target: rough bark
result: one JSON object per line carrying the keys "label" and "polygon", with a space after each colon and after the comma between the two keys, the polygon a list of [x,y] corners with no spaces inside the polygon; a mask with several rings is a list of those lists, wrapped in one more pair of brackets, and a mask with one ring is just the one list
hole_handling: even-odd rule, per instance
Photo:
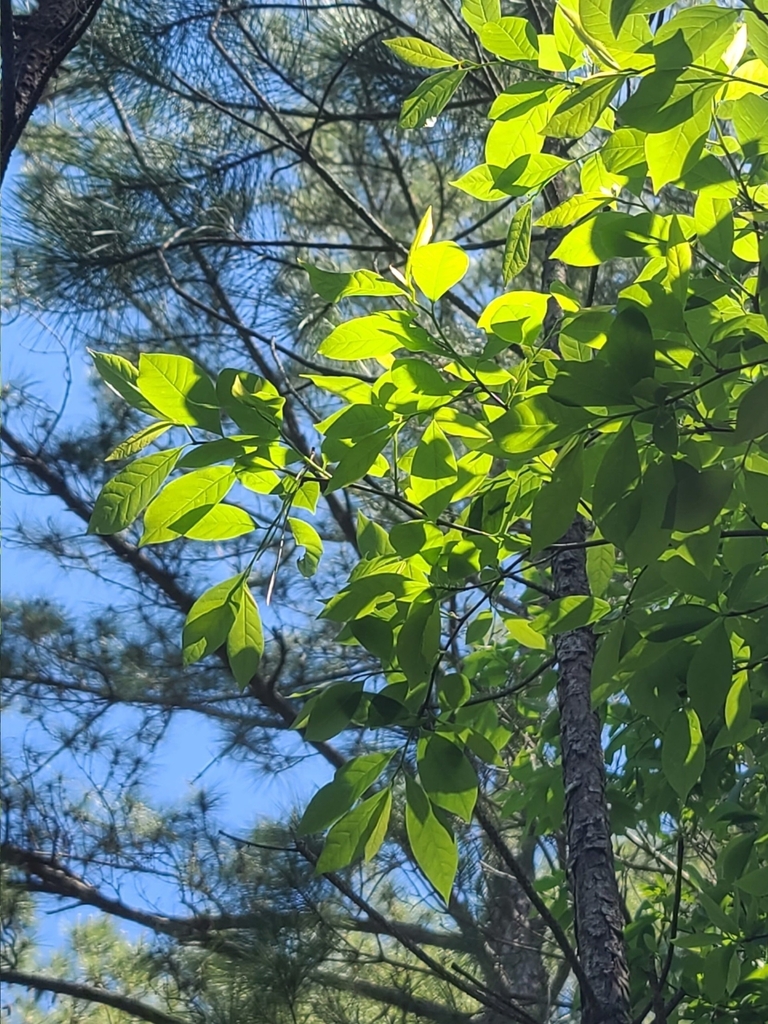
{"label": "rough bark", "polygon": [[2,122],[0,144],[0,181],[4,175],[14,148],[51,79],[92,21],[103,0],[41,0],[29,15],[12,15],[11,0],[2,0],[2,24],[0,37],[2,42]]}
{"label": "rough bark", "polygon": [[[627,1024],[630,1015],[629,976],[623,932],[623,922],[615,869],[605,788],[605,771],[599,718],[591,706],[591,673],[595,650],[595,636],[589,626],[557,635],[554,644],[559,668],[558,695],[562,762],[565,792],[567,867],[574,905],[575,927],[579,957],[593,996],[582,990],[583,1024]],[[552,559],[553,584],[557,597],[589,594],[585,547],[577,546],[558,549]],[[564,545],[583,545],[586,538],[586,522],[578,515],[563,539]]]}

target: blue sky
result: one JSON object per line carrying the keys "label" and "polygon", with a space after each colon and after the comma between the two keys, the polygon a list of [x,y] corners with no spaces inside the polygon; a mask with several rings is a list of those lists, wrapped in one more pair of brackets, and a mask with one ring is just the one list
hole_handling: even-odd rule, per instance
{"label": "blue sky", "polygon": [[[218,796],[217,812],[222,829],[243,836],[261,819],[281,819],[299,804],[305,804],[315,788],[330,779],[330,768],[317,756],[286,773],[259,777],[251,767],[214,758],[220,746],[215,728],[193,713],[177,713],[159,751],[148,797],[159,804],[181,802],[202,785]],[[3,385],[23,384],[51,407],[62,410],[61,427],[72,427],[88,421],[93,415],[93,392],[89,382],[89,367],[85,353],[66,335],[53,336],[42,324],[30,319],[7,322],[3,327]],[[44,596],[78,614],[89,615],[116,597],[108,585],[82,570],[63,570],[50,558],[6,544],[3,554],[3,600]],[[6,533],[18,521],[65,519],[57,499],[20,494],[3,479],[2,498],[3,523]],[[69,926],[91,911],[71,910],[65,913],[39,917],[40,956],[43,961],[61,942]],[[7,758],[13,759],[14,741],[19,739],[27,723],[11,708],[4,713],[3,733]],[[117,729],[124,723],[128,742],[132,737],[131,714],[117,711],[112,726]],[[164,912],[184,911],[169,904],[160,890],[154,897]],[[299,737],[291,734],[283,741],[297,751],[303,746]],[[120,923],[121,930],[136,935],[137,929]],[[67,515],[68,529],[72,528],[73,518]],[[129,890],[124,897],[131,902]]]}

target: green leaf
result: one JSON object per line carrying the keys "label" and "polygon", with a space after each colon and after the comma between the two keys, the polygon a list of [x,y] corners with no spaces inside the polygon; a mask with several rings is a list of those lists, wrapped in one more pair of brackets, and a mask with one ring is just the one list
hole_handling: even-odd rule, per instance
{"label": "green leaf", "polygon": [[655,368],[655,346],[651,328],[645,315],[637,306],[629,305],[620,310],[610,327],[607,341],[600,352],[600,357],[631,387],[645,378],[653,377]]}
{"label": "green leaf", "polygon": [[616,560],[616,552],[613,544],[604,544],[599,546],[592,547],[587,549],[586,560],[587,574],[592,594],[597,597],[603,597],[612,579]]}
{"label": "green leaf", "polygon": [[559,106],[544,127],[543,132],[547,136],[557,138],[580,138],[594,126],[625,80],[624,75],[608,74],[592,76],[573,89]]}
{"label": "green leaf", "polygon": [[227,637],[227,657],[234,676],[241,689],[245,690],[255,676],[264,651],[264,642],[262,626],[258,608],[249,588],[244,580],[237,594],[237,609],[234,620]]}
{"label": "green leaf", "polygon": [[695,604],[684,604],[665,609],[661,612],[651,616],[651,628],[647,636],[648,640],[655,643],[662,643],[695,633],[713,623],[718,617],[718,612],[707,606]]}
{"label": "green leaf", "polygon": [[115,447],[111,453],[106,457],[105,461],[118,461],[129,457],[142,450],[154,440],[165,433],[171,428],[172,424],[161,422],[150,425],[135,433]]}
{"label": "green leaf", "polygon": [[219,373],[216,384],[217,397],[222,410],[228,414],[241,430],[250,435],[264,440],[277,440],[280,436],[280,423],[285,400],[278,392],[272,383],[257,375],[247,372],[226,368]]}
{"label": "green leaf", "polygon": [[721,86],[719,79],[709,79],[699,71],[657,70],[642,79],[637,89],[619,109],[618,114],[623,124],[637,128],[648,133],[664,132],[692,118],[702,109],[707,107]]}
{"label": "green leaf", "polygon": [[723,624],[717,623],[696,649],[687,672],[687,691],[692,704],[704,726],[708,725],[723,709],[726,697],[732,685],[733,658],[730,640]]}
{"label": "green leaf", "polygon": [[310,742],[319,742],[326,741],[345,729],[351,721],[362,699],[362,686],[356,683],[336,683],[324,689],[320,695],[312,699],[307,716],[302,715],[301,723],[304,727],[304,738]]}
{"label": "green leaf", "polygon": [[752,385],[742,395],[739,403],[736,422],[736,434],[739,440],[750,440],[758,438],[768,433],[768,375]]}
{"label": "green leaf", "polygon": [[434,419],[427,427],[414,453],[410,474],[409,499],[419,504],[431,519],[437,519],[450,502],[458,477],[457,465],[452,446]]}
{"label": "green leaf", "polygon": [[323,550],[323,543],[315,529],[308,523],[300,519],[289,517],[288,522],[294,538],[296,545],[305,549],[305,553],[296,563],[303,577],[311,577],[316,573]]}
{"label": "green leaf", "polygon": [[658,194],[661,188],[670,182],[676,182],[697,165],[702,154],[711,123],[711,111],[704,107],[690,118],[666,131],[648,134],[645,140],[645,154],[654,190]]}
{"label": "green leaf", "polygon": [[377,852],[386,831],[392,804],[392,796],[391,789],[387,788],[365,800],[353,810],[348,812],[331,828],[316,866],[316,872],[320,874],[338,871],[363,857],[368,860]]}
{"label": "green leaf", "polygon": [[546,212],[536,222],[537,227],[560,228],[569,226],[598,209],[611,202],[611,197],[601,192],[595,193],[579,193],[570,197],[558,206]]}
{"label": "green leaf", "polygon": [[226,641],[229,633],[235,623],[241,599],[244,576],[241,574],[215,585],[207,590],[195,601],[186,618],[183,630],[182,642],[184,665],[191,665],[205,656],[216,652]]}
{"label": "green leaf", "polygon": [[686,800],[691,790],[701,776],[706,763],[706,752],[699,719],[693,708],[683,708],[673,713],[665,727],[662,748],[662,765],[665,776],[682,801]]}
{"label": "green leaf", "polygon": [[502,17],[495,21],[487,23],[481,27],[478,33],[482,45],[490,52],[509,61],[535,61],[538,53],[537,37],[532,25],[527,19],[516,17]]}
{"label": "green leaf", "polygon": [[570,231],[553,252],[552,256],[574,266],[595,266],[617,257],[625,258],[638,257],[650,254],[647,250],[651,240],[643,240],[638,219],[628,214],[607,211],[598,213],[579,224]]}
{"label": "green leaf", "polygon": [[458,866],[458,851],[455,839],[448,826],[436,815],[429,799],[420,785],[411,776],[406,776],[406,811],[405,816],[407,836],[415,860],[428,880],[447,903],[450,898],[451,891]]}
{"label": "green leaf", "polygon": [[322,787],[313,797],[303,814],[297,829],[299,835],[307,835],[323,831],[341,817],[365,792],[379,777],[391,760],[396,751],[389,751],[369,753],[353,758],[340,767],[336,772],[333,781]]}
{"label": "green leaf", "polygon": [[533,649],[546,650],[547,646],[547,640],[541,633],[536,631],[528,620],[517,617],[506,617],[505,624],[512,638],[522,645]]}
{"label": "green leaf", "polygon": [[500,0],[463,0],[461,7],[461,14],[465,21],[478,34],[486,23],[500,20],[501,16]]}
{"label": "green leaf", "polygon": [[335,328],[319,347],[319,354],[333,360],[350,361],[387,356],[399,348],[408,348],[415,351],[428,343],[428,337],[423,329],[412,324],[414,314],[399,310],[381,311],[345,322]]}
{"label": "green leaf", "polygon": [[[191,540],[211,542],[232,539],[251,532],[257,527],[253,519],[244,509],[228,504],[216,504],[198,518],[197,512],[190,513],[189,517],[173,524],[173,528],[165,538],[167,540],[175,539],[179,535]],[[180,533],[176,534],[175,529],[181,529]],[[150,543],[159,542],[155,540]]]}
{"label": "green leaf", "polygon": [[496,180],[501,169],[486,162],[471,169],[459,178],[448,182],[454,187],[483,202],[493,202],[507,198],[508,194],[496,186]]}
{"label": "green leaf", "polygon": [[430,679],[433,667],[439,653],[440,631],[441,623],[439,606],[435,601],[422,600],[412,604],[398,635],[396,650],[399,665],[409,684],[414,688]]}
{"label": "green leaf", "polygon": [[731,734],[737,735],[750,718],[752,707],[751,693],[749,685],[749,678],[747,672],[740,672],[737,676],[729,690],[726,698],[724,715],[726,728]]}
{"label": "green leaf", "polygon": [[392,436],[392,430],[386,429],[361,437],[340,459],[325,487],[326,494],[362,479],[371,469]]}
{"label": "green leaf", "polygon": [[583,451],[580,444],[571,449],[557,461],[553,470],[551,481],[543,485],[534,498],[531,520],[531,554],[536,553],[561,539],[570,525],[576,513],[583,486]]}
{"label": "green leaf", "polygon": [[535,630],[551,635],[574,630],[588,625],[604,617],[611,609],[610,604],[604,600],[588,596],[573,595],[557,599],[551,602],[544,611],[534,618],[531,625]]}
{"label": "green leaf", "polygon": [[424,127],[442,112],[463,81],[467,70],[450,70],[437,73],[427,78],[407,97],[402,106],[399,121],[400,127],[406,129],[418,129]]}
{"label": "green leaf", "polygon": [[114,534],[128,527],[148,504],[173,469],[181,454],[182,448],[174,448],[145,457],[132,463],[105,484],[96,501],[88,526],[88,533],[103,535]]}
{"label": "green leaf", "polygon": [[502,268],[502,275],[505,285],[522,272],[528,264],[530,256],[531,228],[532,218],[532,203],[524,203],[515,213],[511,219],[506,239]]}
{"label": "green leaf", "polygon": [[346,297],[404,295],[404,291],[400,286],[383,278],[372,271],[364,269],[348,272],[334,272],[323,270],[306,263],[298,261],[309,276],[313,291],[327,302],[335,303]]}
{"label": "green leaf", "polygon": [[635,528],[640,512],[640,496],[637,490],[640,478],[640,467],[635,440],[631,425],[627,425],[616,436],[605,452],[596,474],[593,492],[592,509],[594,518],[604,536],[622,546]]}
{"label": "green leaf", "polygon": [[217,396],[213,384],[204,372],[189,358],[176,355],[142,353],[139,360],[139,372],[136,384],[142,395],[170,422],[183,425],[198,426],[215,433],[221,433]]}
{"label": "green leaf", "polygon": [[[673,466],[676,482],[673,500],[674,529],[683,532],[695,532],[712,523],[717,517],[726,504],[730,496],[733,484],[733,472],[720,466],[716,466],[700,471],[685,461],[673,460]],[[768,432],[768,419],[766,428]]]}
{"label": "green leaf", "polygon": [[107,385],[134,408],[148,415],[158,418],[162,418],[157,409],[142,395],[137,386],[139,372],[137,368],[125,358],[116,354],[87,349],[99,374]]}
{"label": "green leaf", "polygon": [[466,822],[470,822],[477,797],[478,787],[477,775],[460,747],[437,734],[432,734],[426,740],[421,749],[418,764],[419,778],[424,789],[432,803],[460,817]]}
{"label": "green leaf", "polygon": [[707,51],[721,43],[723,48],[716,56],[720,56],[730,40],[738,14],[737,10],[721,8],[708,4],[678,12],[658,28],[653,41],[653,51],[658,69],[681,69],[695,63],[701,63],[698,59]]}
{"label": "green leaf", "polygon": [[224,466],[217,466],[194,471],[169,484],[148,506],[144,519],[144,531],[140,541],[140,545],[166,542],[187,534],[226,496],[236,479],[234,469]]}
{"label": "green leaf", "polygon": [[745,11],[744,16],[747,27],[749,42],[756,54],[764,64],[768,64],[768,25],[759,14],[754,11]]}
{"label": "green leaf", "polygon": [[699,241],[710,255],[722,263],[727,263],[731,259],[734,240],[734,223],[730,199],[714,197],[703,193],[697,197],[695,207],[695,223]]}
{"label": "green leaf", "polygon": [[768,867],[764,867],[748,873],[736,883],[739,889],[752,895],[760,897],[764,896],[768,896]]}
{"label": "green leaf", "polygon": [[431,43],[415,37],[400,37],[384,40],[384,44],[404,62],[414,66],[426,68],[441,68],[452,67],[458,64],[459,60]]}
{"label": "green leaf", "polygon": [[465,252],[453,241],[444,241],[424,245],[418,248],[411,257],[411,269],[415,282],[428,299],[434,302],[461,281],[469,267],[469,259]]}

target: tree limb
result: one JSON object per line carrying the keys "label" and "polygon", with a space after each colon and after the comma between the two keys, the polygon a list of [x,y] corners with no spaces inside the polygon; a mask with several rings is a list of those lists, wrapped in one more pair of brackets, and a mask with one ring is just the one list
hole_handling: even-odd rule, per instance
{"label": "tree limb", "polygon": [[41,992],[50,992],[68,996],[81,1001],[100,1004],[111,1007],[138,1019],[146,1021],[150,1024],[187,1024],[183,1020],[130,997],[101,988],[78,982],[72,982],[36,973],[21,971],[11,968],[0,968],[0,979],[9,984],[16,984]]}

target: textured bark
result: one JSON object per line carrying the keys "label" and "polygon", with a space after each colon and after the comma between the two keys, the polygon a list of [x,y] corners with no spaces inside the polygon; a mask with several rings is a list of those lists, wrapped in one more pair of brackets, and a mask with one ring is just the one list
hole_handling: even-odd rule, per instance
{"label": "textured bark", "polygon": [[0,151],[0,180],[4,176],[11,154],[50,80],[91,22],[104,0],[41,0],[29,15],[12,15],[10,0],[2,0],[2,79],[3,91]]}
{"label": "textured bark", "polygon": [[[629,976],[605,789],[605,771],[599,718],[591,707],[591,673],[595,650],[595,638],[591,628],[586,627],[555,636],[555,648],[559,669],[558,693],[561,746],[565,793],[567,868],[573,898],[578,954],[592,993],[582,991],[583,1024],[627,1024],[630,1016]],[[554,589],[557,597],[589,594],[584,546],[556,550],[552,562]],[[586,522],[578,515],[563,539],[563,544],[582,545],[586,538]]]}
{"label": "textured bark", "polygon": [[[488,911],[487,928],[488,947],[493,956],[493,976],[501,977],[514,992],[525,995],[526,1009],[538,1021],[544,1021],[548,1007],[548,976],[543,963],[542,950],[545,928],[542,919],[533,912],[533,907],[519,882],[508,873],[506,866],[497,852],[491,848],[486,855],[489,865],[486,882]],[[533,856],[536,841],[527,836],[522,842],[517,859],[527,876],[532,879],[534,874]],[[486,1009],[479,1018],[481,1024],[506,1024],[506,1017],[493,1009]]]}

